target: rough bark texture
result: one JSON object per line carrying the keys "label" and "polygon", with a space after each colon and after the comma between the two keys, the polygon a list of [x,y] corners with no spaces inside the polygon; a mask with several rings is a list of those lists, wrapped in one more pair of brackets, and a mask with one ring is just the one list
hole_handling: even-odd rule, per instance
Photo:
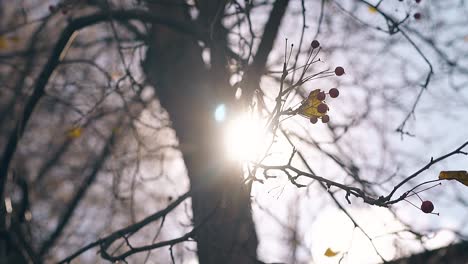
{"label": "rough bark texture", "polygon": [[[181,147],[191,183],[191,188],[196,190],[192,196],[193,217],[194,225],[198,230],[196,237],[200,263],[256,263],[257,239],[251,213],[250,188],[242,183],[242,171],[240,165],[226,160],[221,140],[221,126],[214,121],[213,112],[216,104],[222,99],[224,91],[230,92],[227,79],[226,59],[223,54],[224,37],[222,28],[217,18],[219,10],[223,11],[224,1],[200,1],[200,19],[195,23],[206,30],[211,39],[210,43],[211,67],[206,66],[202,59],[202,50],[193,38],[161,26],[153,26],[146,60],[143,66],[147,75],[153,84],[162,105],[169,113]],[[154,12],[181,21],[191,19],[182,5],[154,5],[150,6]]]}

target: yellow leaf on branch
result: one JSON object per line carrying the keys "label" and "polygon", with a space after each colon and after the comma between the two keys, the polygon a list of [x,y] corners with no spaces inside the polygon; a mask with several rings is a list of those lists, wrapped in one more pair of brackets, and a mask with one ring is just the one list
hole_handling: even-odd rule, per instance
{"label": "yellow leaf on branch", "polygon": [[371,6],[369,6],[368,9],[369,12],[372,13],[377,13],[377,9],[375,7]]}
{"label": "yellow leaf on branch", "polygon": [[13,43],[18,44],[20,42],[20,38],[17,36],[13,36],[8,39]]}
{"label": "yellow leaf on branch", "polygon": [[317,95],[321,92],[320,89],[316,89],[311,92],[310,93],[308,97],[302,103],[299,109],[299,114],[300,114],[308,118],[315,117],[321,117],[326,114],[324,113],[320,113],[317,108],[321,104],[325,102],[322,100],[317,99]]}
{"label": "yellow leaf on branch", "polygon": [[6,37],[2,36],[0,36],[0,50],[5,49],[9,48],[8,47],[8,41]]}
{"label": "yellow leaf on branch", "polygon": [[329,257],[333,257],[337,255],[338,254],[340,253],[338,252],[334,252],[332,249],[328,248],[327,249],[324,254],[325,256]]}
{"label": "yellow leaf on branch", "polygon": [[466,186],[468,186],[468,172],[466,171],[441,171],[439,175],[439,179],[452,180],[456,180],[458,181]]}
{"label": "yellow leaf on branch", "polygon": [[67,131],[67,137],[71,139],[79,138],[81,136],[82,132],[83,129],[80,127],[77,127],[73,128]]}

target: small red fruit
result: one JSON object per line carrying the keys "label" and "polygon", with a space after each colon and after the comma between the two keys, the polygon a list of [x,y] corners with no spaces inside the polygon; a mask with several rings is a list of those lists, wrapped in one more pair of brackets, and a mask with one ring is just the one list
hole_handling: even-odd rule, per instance
{"label": "small red fruit", "polygon": [[420,13],[416,13],[412,16],[417,20],[421,19],[421,14]]}
{"label": "small red fruit", "polygon": [[328,123],[330,119],[331,118],[327,115],[323,115],[322,118],[321,117],[323,123]]}
{"label": "small red fruit", "polygon": [[313,40],[311,44],[312,48],[314,48],[314,49],[319,47],[320,45],[319,41],[315,40]]}
{"label": "small red fruit", "polygon": [[326,113],[328,109],[328,106],[326,104],[322,103],[317,106],[317,111],[320,113]]}
{"label": "small red fruit", "polygon": [[318,120],[317,117],[313,116],[310,118],[310,122],[313,124],[317,123]]}
{"label": "small red fruit", "polygon": [[425,201],[423,201],[421,205],[421,210],[425,213],[430,213],[434,210],[434,206],[432,202],[427,200]]}
{"label": "small red fruit", "polygon": [[343,67],[339,66],[337,67],[336,67],[334,71],[337,76],[342,76],[345,72]]}
{"label": "small red fruit", "polygon": [[335,88],[333,88],[329,90],[329,93],[330,97],[335,98],[339,96],[339,90]]}
{"label": "small red fruit", "polygon": [[323,101],[326,97],[326,96],[325,92],[319,92],[316,97],[318,100]]}

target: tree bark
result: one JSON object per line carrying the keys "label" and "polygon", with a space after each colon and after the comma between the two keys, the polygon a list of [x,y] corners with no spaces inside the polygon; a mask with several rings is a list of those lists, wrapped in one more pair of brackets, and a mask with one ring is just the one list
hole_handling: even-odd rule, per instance
{"label": "tree bark", "polygon": [[[153,26],[149,46],[143,67],[149,79],[154,86],[162,106],[168,111],[175,129],[193,190],[192,203],[194,225],[197,229],[195,237],[197,244],[199,263],[257,263],[256,251],[258,243],[251,212],[250,188],[243,183],[241,164],[226,161],[222,141],[222,126],[216,123],[213,117],[213,112],[217,104],[223,100],[223,92],[231,93],[227,80],[228,75],[223,50],[224,40],[223,29],[217,18],[220,10],[224,11],[224,1],[199,1],[202,10],[197,24],[208,32],[212,67],[207,67],[202,58],[202,50],[195,39],[162,26]],[[166,5],[151,4],[152,11],[160,15],[183,21],[191,20],[180,0],[176,4]]]}

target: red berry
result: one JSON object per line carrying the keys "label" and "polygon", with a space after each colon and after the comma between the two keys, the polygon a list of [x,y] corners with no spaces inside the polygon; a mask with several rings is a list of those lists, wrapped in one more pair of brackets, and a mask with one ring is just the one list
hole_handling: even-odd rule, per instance
{"label": "red berry", "polygon": [[310,122],[313,124],[317,123],[318,120],[317,117],[313,116],[310,118]]}
{"label": "red berry", "polygon": [[325,92],[319,92],[316,97],[318,100],[323,101],[326,97],[326,96]]}
{"label": "red berry", "polygon": [[311,44],[312,48],[314,48],[314,49],[319,47],[320,45],[319,41],[315,40],[313,40]]}
{"label": "red berry", "polygon": [[326,104],[322,103],[318,105],[317,110],[319,113],[326,113],[328,109],[328,106]]}
{"label": "red berry", "polygon": [[434,206],[432,202],[427,200],[425,201],[423,201],[421,205],[421,210],[425,213],[430,213],[434,210]]}
{"label": "red berry", "polygon": [[412,16],[417,20],[421,19],[421,14],[420,13],[416,13]]}
{"label": "red berry", "polygon": [[337,67],[336,67],[334,71],[337,76],[342,76],[345,72],[343,67],[339,66]]}
{"label": "red berry", "polygon": [[333,88],[329,90],[329,93],[330,97],[335,98],[339,96],[339,90],[335,88]]}
{"label": "red berry", "polygon": [[327,115],[323,115],[322,118],[322,122],[324,123],[328,123],[330,119],[331,118]]}

